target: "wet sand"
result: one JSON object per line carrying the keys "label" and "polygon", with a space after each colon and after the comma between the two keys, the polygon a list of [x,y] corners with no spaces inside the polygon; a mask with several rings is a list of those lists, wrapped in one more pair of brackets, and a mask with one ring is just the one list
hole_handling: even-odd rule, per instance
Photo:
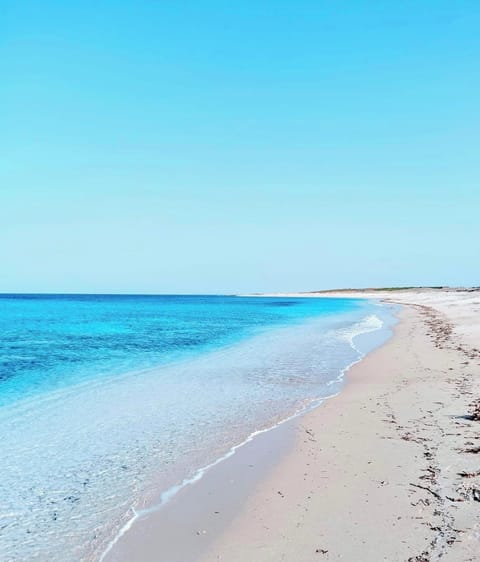
{"label": "wet sand", "polygon": [[244,507],[246,499],[281,460],[293,446],[295,434],[295,420],[289,420],[271,431],[259,434],[236,451],[234,455],[224,460],[206,472],[201,480],[180,490],[169,502],[143,519],[137,521],[127,533],[122,536],[105,558],[105,561],[126,562],[136,561],[147,562],[195,562],[204,553],[214,538],[222,535],[237,515]]}

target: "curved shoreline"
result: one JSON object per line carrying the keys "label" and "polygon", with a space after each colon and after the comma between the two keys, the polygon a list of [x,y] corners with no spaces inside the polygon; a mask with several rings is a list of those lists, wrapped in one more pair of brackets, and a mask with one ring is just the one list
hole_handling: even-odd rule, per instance
{"label": "curved shoreline", "polygon": [[[134,511],[134,515],[124,524],[102,553],[97,562],[110,562],[130,559],[137,553],[136,538],[131,539],[127,534],[132,528],[143,525],[149,517],[153,519],[158,518],[158,522],[154,523],[153,527],[161,527],[168,515],[163,512],[168,509],[168,505],[179,493],[188,494],[188,490],[193,485],[197,484],[202,485],[200,481],[213,470],[230,459],[259,437],[281,429],[289,423],[303,418],[329,400],[339,395],[343,390],[320,398],[313,398],[306,404],[285,418],[268,427],[253,431],[245,440],[231,447],[226,453],[209,464],[199,469],[191,476],[161,493],[160,502],[140,511]],[[384,328],[384,322],[377,317],[380,323],[375,328],[354,334],[349,339],[350,345],[360,356],[341,370],[338,376],[330,381],[327,385],[337,382],[344,382],[351,369],[363,360],[372,350],[362,351],[355,343],[356,338],[384,329],[386,334],[385,340],[373,346],[373,349],[383,345],[391,338],[390,327]],[[151,560],[142,554],[140,560]],[[182,554],[181,562],[186,562],[185,554]],[[153,556],[157,559],[158,554],[156,547]],[[261,470],[256,476],[256,480],[261,478]],[[172,560],[172,552],[165,560]],[[139,532],[140,533],[145,541],[145,533]],[[282,455],[287,451],[276,451]],[[225,469],[229,471],[228,464]]]}
{"label": "curved shoreline", "polygon": [[[442,560],[457,562],[475,561],[480,547],[480,519],[475,491],[480,489],[480,476],[472,444],[479,443],[473,398],[480,396],[480,350],[471,345],[478,340],[480,303],[476,296],[448,294],[446,300],[437,300],[440,294],[410,294],[394,302],[411,305],[403,308],[392,338],[350,369],[344,390],[319,407],[253,440],[230,458],[207,473],[198,484],[177,495],[165,511],[136,528],[115,552],[112,561],[171,562],[244,562],[249,559],[258,562],[337,560],[353,562],[372,560]],[[384,299],[393,302],[390,293]]]}

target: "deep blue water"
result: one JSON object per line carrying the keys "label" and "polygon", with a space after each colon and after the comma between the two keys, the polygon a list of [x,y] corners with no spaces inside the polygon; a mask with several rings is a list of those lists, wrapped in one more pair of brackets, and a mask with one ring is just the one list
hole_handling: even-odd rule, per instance
{"label": "deep blue water", "polygon": [[72,562],[96,560],[136,510],[145,505],[155,505],[182,481],[217,459],[259,429],[272,426],[284,418],[341,390],[344,370],[373,345],[366,335],[375,333],[376,343],[387,336],[386,328],[393,322],[389,309],[364,300],[198,296],[0,295],[0,437],[3,445],[0,460],[0,556],[1,562],[26,561]]}

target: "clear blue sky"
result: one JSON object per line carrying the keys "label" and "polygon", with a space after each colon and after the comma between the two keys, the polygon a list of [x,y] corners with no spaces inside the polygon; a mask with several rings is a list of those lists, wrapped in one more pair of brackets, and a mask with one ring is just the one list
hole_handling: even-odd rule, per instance
{"label": "clear blue sky", "polygon": [[480,4],[476,1],[258,1],[57,1],[5,1],[0,3],[0,291],[135,292],[221,292],[312,289],[346,286],[433,284],[480,284]]}

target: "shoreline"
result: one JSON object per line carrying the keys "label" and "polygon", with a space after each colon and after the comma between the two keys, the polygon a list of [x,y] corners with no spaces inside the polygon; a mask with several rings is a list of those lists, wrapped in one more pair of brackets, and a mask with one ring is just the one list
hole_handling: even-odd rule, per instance
{"label": "shoreline", "polygon": [[274,427],[259,431],[257,435],[238,445],[234,453],[218,460],[214,465],[207,469],[201,478],[181,488],[167,503],[154,507],[148,516],[137,521],[137,525],[130,527],[128,533],[119,536],[114,548],[104,553],[100,559],[106,562],[127,562],[135,559],[143,562],[160,560],[190,562],[197,560],[200,552],[206,550],[212,539],[220,537],[226,530],[244,504],[245,500],[256,487],[293,446],[295,416],[282,421]]}
{"label": "shoreline", "polygon": [[[476,437],[470,435],[472,420],[459,429],[456,415],[469,411],[469,392],[478,395],[473,387],[468,391],[458,389],[474,383],[463,371],[479,366],[468,367],[464,361],[466,352],[477,357],[476,352],[458,343],[455,329],[461,325],[422,303],[402,302],[401,322],[394,328],[394,336],[381,346],[369,353],[349,370],[342,392],[315,408],[254,439],[230,458],[209,470],[202,480],[177,495],[164,513],[159,513],[138,525],[105,561],[131,560],[181,562],[212,562],[216,560],[268,562],[321,559],[429,561],[439,558],[452,561],[475,560],[480,530],[475,490],[480,486],[474,454],[459,454],[456,439],[464,437],[474,444]],[[389,537],[379,549],[378,535]],[[442,408],[452,412],[437,419]],[[394,301],[391,294],[380,296],[388,302]]]}
{"label": "shoreline", "polygon": [[[351,370],[368,355],[391,339],[393,330],[398,322],[398,311],[390,310],[387,314],[391,316],[386,326],[382,319],[380,327],[356,334],[349,345],[360,355],[344,368],[330,383],[342,382],[342,388],[333,394],[313,399],[309,403],[270,426],[254,431],[243,441],[233,446],[223,455],[210,464],[201,468],[190,477],[174,486],[175,492],[170,496],[170,488],[160,495],[169,494],[168,499],[141,510],[125,523],[97,560],[99,562],[126,562],[140,555],[141,562],[158,561],[159,550],[167,561],[192,562],[198,560],[199,546],[202,551],[209,542],[221,535],[256,486],[293,447],[297,424],[307,415],[343,392]],[[218,481],[236,483],[236,490],[223,486],[227,500],[221,512],[212,507],[208,496],[214,496],[213,488],[218,487]],[[354,342],[357,337],[367,339],[378,332],[376,344],[364,342],[365,350],[360,349]],[[204,506],[203,513],[192,516],[191,505],[197,503],[200,497]],[[188,536],[202,536],[204,545],[188,543]],[[205,525],[205,521],[211,513],[223,515]],[[169,520],[181,521],[182,530],[170,525]],[[172,543],[171,536],[177,536],[177,542]],[[241,495],[237,487],[240,481],[242,491]],[[268,456],[263,456],[263,451],[268,451]],[[249,474],[245,479],[245,468]],[[201,527],[210,527],[208,531]]]}
{"label": "shoreline", "polygon": [[[259,439],[264,435],[277,431],[283,428],[288,428],[289,424],[293,424],[297,418],[301,418],[310,411],[320,406],[324,402],[336,397],[338,393],[331,395],[316,399],[312,399],[311,403],[296,411],[292,414],[268,427],[256,430],[247,436],[245,440],[233,446],[222,455],[209,464],[200,468],[189,477],[165,490],[160,495],[160,502],[136,511],[132,518],[128,519],[101,555],[98,562],[110,559],[110,553],[117,543],[132,527],[137,522],[143,521],[157,514],[162,518],[164,510],[168,510],[170,502],[179,495],[186,494],[188,488],[201,482],[205,476],[230,459],[239,454],[242,449],[257,448]],[[343,370],[340,376],[343,377],[353,365],[362,360],[363,356],[359,360],[354,362]],[[271,455],[277,452],[272,450]]]}

